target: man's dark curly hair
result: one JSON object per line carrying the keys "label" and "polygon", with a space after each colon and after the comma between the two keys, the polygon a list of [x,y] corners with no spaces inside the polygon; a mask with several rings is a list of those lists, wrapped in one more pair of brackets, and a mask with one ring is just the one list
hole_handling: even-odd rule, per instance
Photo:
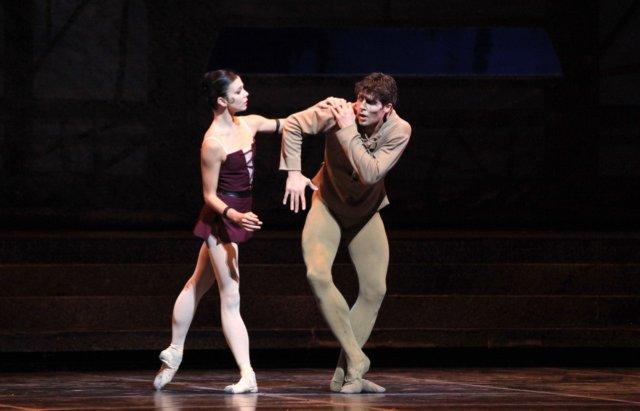
{"label": "man's dark curly hair", "polygon": [[398,96],[397,86],[394,78],[383,73],[375,72],[368,75],[355,84],[355,93],[356,97],[361,93],[367,94],[380,101],[384,105],[391,103],[394,107],[397,104]]}

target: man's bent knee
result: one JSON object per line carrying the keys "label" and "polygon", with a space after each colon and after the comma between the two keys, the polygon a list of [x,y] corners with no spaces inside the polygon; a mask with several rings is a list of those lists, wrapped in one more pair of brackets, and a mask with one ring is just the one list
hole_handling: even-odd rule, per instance
{"label": "man's bent knee", "polygon": [[367,286],[361,287],[359,293],[360,297],[373,304],[381,304],[386,294],[386,284],[382,283],[378,284],[368,284]]}
{"label": "man's bent knee", "polygon": [[307,272],[307,278],[312,288],[319,291],[327,289],[332,283],[332,280],[330,271],[309,269]]}

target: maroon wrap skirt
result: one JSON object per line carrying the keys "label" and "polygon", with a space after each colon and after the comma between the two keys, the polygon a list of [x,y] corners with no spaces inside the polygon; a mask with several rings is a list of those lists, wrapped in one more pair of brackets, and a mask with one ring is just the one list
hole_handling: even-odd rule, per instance
{"label": "maroon wrap skirt", "polygon": [[[246,241],[252,237],[253,232],[248,231],[228,218],[223,217],[205,204],[200,213],[199,217],[193,230],[194,235],[206,241],[211,234],[216,238],[218,243],[241,243]],[[238,197],[217,193],[218,197],[228,205],[238,211],[243,213],[251,211],[252,203],[252,197]]]}

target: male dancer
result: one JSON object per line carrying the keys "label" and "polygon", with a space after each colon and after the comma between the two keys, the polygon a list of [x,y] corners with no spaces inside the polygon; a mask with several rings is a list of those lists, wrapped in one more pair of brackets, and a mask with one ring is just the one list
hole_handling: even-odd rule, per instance
{"label": "male dancer", "polygon": [[[317,105],[288,117],[283,130],[280,170],[289,170],[283,204],[290,200],[290,210],[306,209],[305,192],[306,185],[315,190],[302,234],[302,246],[308,279],[323,315],[342,347],[337,367],[330,385],[331,390],[344,393],[383,392],[384,388],[362,378],[369,368],[370,362],[361,349],[371,332],[386,290],[386,277],[389,255],[388,241],[382,220],[378,211],[389,203],[385,194],[384,177],[395,164],[410,140],[411,126],[394,111],[397,100],[397,87],[393,77],[380,73],[371,73],[355,85],[356,103],[351,103],[335,98],[329,98]],[[359,294],[351,310],[332,280],[331,269],[342,235],[349,242],[348,249],[358,275]],[[326,133],[324,162],[312,182],[301,173],[301,152],[302,134]]]}

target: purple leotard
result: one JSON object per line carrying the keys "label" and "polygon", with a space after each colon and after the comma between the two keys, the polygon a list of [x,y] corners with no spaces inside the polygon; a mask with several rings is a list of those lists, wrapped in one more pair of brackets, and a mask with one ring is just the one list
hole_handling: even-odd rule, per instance
{"label": "purple leotard", "polygon": [[[227,155],[220,168],[217,191],[218,197],[229,206],[242,213],[251,211],[252,203],[251,191],[253,176],[253,159],[255,155],[255,143],[251,144],[251,149],[245,152],[238,150]],[[246,230],[231,220],[223,217],[208,206],[204,205],[193,231],[194,235],[205,240],[213,233],[219,243],[239,243],[247,241],[253,233]]]}

